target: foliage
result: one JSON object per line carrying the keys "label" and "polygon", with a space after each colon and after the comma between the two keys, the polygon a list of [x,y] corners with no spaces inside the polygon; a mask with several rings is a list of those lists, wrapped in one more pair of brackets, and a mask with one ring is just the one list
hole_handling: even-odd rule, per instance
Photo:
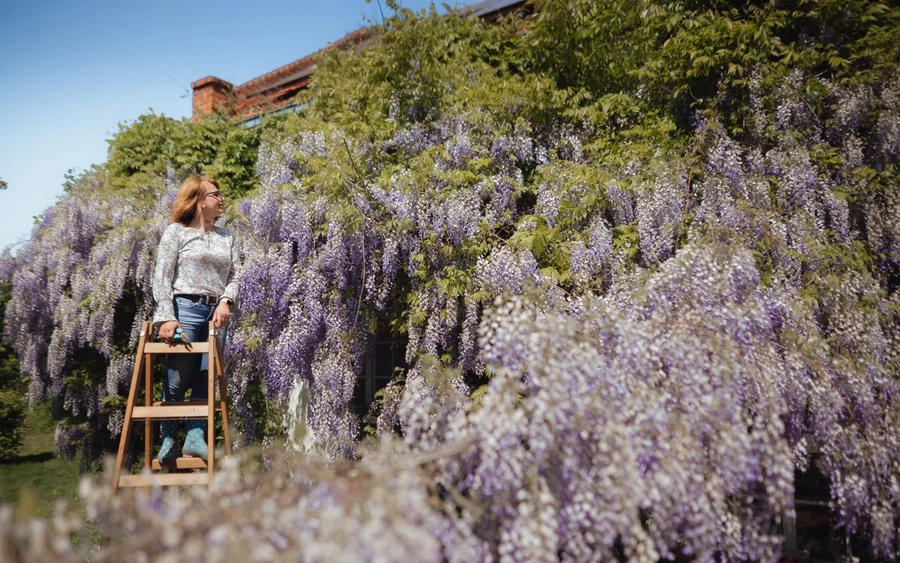
{"label": "foliage", "polygon": [[236,127],[224,118],[216,115],[196,122],[185,119],[180,121],[152,113],[139,116],[134,122],[120,124],[118,133],[109,141],[109,157],[105,167],[108,172],[108,181],[113,188],[136,190],[166,174],[169,168],[216,177],[222,185],[223,193],[230,197],[238,197],[258,185],[253,171],[256,159],[260,130]]}
{"label": "foliage", "polygon": [[[4,428],[0,439],[0,461],[12,460],[16,457],[23,443],[26,410],[27,404],[23,397],[24,392],[27,382],[19,366],[14,350],[8,344],[0,344],[0,427]],[[9,284],[4,284],[0,297],[0,316],[4,315],[7,302],[11,296]]]}
{"label": "foliage", "polygon": [[[58,431],[60,449],[86,435],[116,434],[137,323],[151,311],[149,270],[178,177],[189,169],[217,170],[243,198],[227,218],[241,240],[240,306],[227,350],[229,389],[246,443],[284,438],[286,447],[345,463],[372,488],[372,514],[337,494],[348,483],[301,465],[296,483],[275,469],[277,486],[260,486],[248,513],[270,504],[267,490],[287,490],[300,523],[329,501],[355,515],[348,528],[372,526],[388,537],[409,525],[437,542],[423,547],[423,560],[579,561],[624,556],[641,561],[687,556],[703,560],[775,560],[780,545],[774,517],[793,512],[794,475],[815,465],[828,478],[835,525],[867,542],[870,557],[897,557],[900,336],[900,196],[896,190],[900,139],[900,82],[897,9],[874,2],[643,2],[546,0],[528,26],[401,10],[374,31],[374,43],[362,51],[331,52],[318,67],[308,109],[249,132],[216,121],[188,124],[145,115],[113,139],[109,163],[74,180],[13,261],[8,340],[18,351],[34,399],[50,394],[71,420]],[[376,333],[405,338],[409,370],[381,395],[375,430],[383,445],[360,449],[358,419],[348,405]],[[294,539],[302,524],[267,534],[236,521],[227,523],[256,543],[317,558],[315,549],[354,551],[316,536],[309,545]],[[396,519],[376,466],[408,487],[407,519]],[[429,460],[425,473],[397,471],[388,454]],[[191,509],[168,495],[157,506],[180,514]],[[394,554],[402,539],[370,551]],[[97,496],[98,514],[116,504]],[[280,436],[270,433],[281,414]],[[244,165],[255,150],[254,171]]]}
{"label": "foliage", "polygon": [[26,409],[26,402],[17,392],[8,390],[0,390],[0,425],[4,429],[0,439],[0,462],[15,458],[22,444]]}
{"label": "foliage", "polygon": [[[20,368],[14,349],[5,343],[0,343],[0,390],[16,391],[22,394],[27,386],[27,381]],[[9,284],[5,284],[0,292],[0,326],[2,326],[2,319],[5,315],[6,305],[11,296],[11,289]]]}

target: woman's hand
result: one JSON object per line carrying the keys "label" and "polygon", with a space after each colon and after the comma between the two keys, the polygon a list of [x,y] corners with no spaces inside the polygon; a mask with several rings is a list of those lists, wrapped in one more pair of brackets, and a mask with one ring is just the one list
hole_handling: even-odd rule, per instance
{"label": "woman's hand", "polygon": [[174,345],[174,336],[176,328],[181,328],[180,324],[176,319],[171,321],[168,321],[159,326],[159,336],[160,340],[164,341],[167,345],[172,346]]}
{"label": "woman's hand", "polygon": [[213,320],[218,327],[224,327],[229,321],[231,314],[231,310],[226,301],[220,300],[213,314]]}

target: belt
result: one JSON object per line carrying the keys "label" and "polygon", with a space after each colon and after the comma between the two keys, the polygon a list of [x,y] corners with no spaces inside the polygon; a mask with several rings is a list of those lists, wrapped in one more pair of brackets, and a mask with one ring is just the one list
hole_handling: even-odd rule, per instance
{"label": "belt", "polygon": [[200,303],[206,305],[216,305],[221,297],[217,295],[207,294],[175,294],[174,297],[178,297],[182,298],[187,299],[196,303]]}

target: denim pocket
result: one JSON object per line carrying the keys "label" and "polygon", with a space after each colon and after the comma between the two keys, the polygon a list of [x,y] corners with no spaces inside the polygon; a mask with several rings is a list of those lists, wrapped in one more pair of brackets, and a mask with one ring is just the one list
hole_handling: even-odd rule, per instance
{"label": "denim pocket", "polygon": [[190,299],[182,297],[175,297],[174,300],[176,305],[180,308],[189,308],[195,306],[202,305]]}

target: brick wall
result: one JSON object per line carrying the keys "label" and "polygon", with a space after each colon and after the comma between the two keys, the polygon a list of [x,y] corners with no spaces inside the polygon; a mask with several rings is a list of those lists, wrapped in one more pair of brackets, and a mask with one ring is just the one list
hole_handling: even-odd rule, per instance
{"label": "brick wall", "polygon": [[193,91],[193,119],[196,121],[201,115],[207,115],[219,110],[225,111],[229,111],[229,107],[233,101],[233,84],[215,77],[210,76],[199,80],[191,84]]}

